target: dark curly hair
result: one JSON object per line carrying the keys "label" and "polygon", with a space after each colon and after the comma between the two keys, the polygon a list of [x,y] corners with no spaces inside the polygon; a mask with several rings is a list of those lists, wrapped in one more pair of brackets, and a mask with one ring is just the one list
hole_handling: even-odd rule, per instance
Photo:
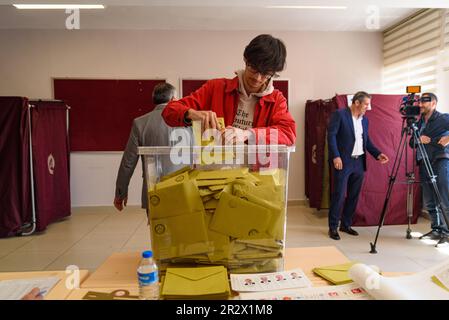
{"label": "dark curly hair", "polygon": [[254,38],[246,47],[244,51],[244,57],[247,64],[262,74],[275,73],[283,70],[285,66],[287,52],[284,43],[280,40],[268,34],[261,34]]}

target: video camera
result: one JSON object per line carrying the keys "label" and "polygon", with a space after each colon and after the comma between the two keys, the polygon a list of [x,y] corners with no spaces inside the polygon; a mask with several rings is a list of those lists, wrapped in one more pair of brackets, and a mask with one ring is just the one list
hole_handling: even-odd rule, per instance
{"label": "video camera", "polygon": [[[403,96],[402,102],[400,108],[400,114],[401,112],[403,118],[407,118],[409,119],[411,118],[416,119],[420,114],[420,108],[419,106],[420,98],[418,94],[421,92],[421,86],[407,86],[407,91],[408,95],[404,97]],[[426,98],[428,97],[423,97]]]}

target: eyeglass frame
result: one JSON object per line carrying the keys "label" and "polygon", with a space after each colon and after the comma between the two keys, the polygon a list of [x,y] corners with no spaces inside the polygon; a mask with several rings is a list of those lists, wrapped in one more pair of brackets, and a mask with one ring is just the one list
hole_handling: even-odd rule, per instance
{"label": "eyeglass frame", "polygon": [[269,80],[272,78],[276,78],[280,76],[275,72],[273,73],[263,73],[259,71],[254,67],[251,64],[247,63],[246,62],[246,67],[252,74],[256,74],[257,73],[261,75],[265,80]]}

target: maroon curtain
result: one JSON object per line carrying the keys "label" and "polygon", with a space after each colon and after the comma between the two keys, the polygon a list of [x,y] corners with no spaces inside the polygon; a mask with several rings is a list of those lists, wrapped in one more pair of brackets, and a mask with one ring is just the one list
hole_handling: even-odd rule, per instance
{"label": "maroon curtain", "polygon": [[308,100],[306,104],[305,125],[306,134],[305,145],[305,171],[306,195],[309,200],[309,206],[313,208],[321,209],[321,206],[323,194],[323,173],[325,164],[324,159],[325,148],[327,132],[327,128],[331,113],[336,109],[336,103],[332,100],[316,100],[314,101]]}
{"label": "maroon curtain", "polygon": [[29,146],[28,103],[27,98],[17,97],[0,97],[0,202],[0,237],[7,237],[17,235],[20,231],[23,224],[31,221],[31,212]]}
{"label": "maroon curtain", "polygon": [[316,128],[318,127],[319,119],[319,114],[318,110],[322,100],[309,100],[306,102],[305,113],[305,185],[306,196],[309,198],[309,206],[313,208],[317,208],[321,202],[321,184],[318,178],[315,176],[319,174],[319,168],[317,155],[316,151],[317,147],[317,139]]}
{"label": "maroon curtain", "polygon": [[43,231],[49,223],[70,215],[70,189],[69,166],[69,149],[66,120],[66,106],[64,102],[48,101],[30,101],[33,106],[31,115],[32,121],[32,142],[33,148],[34,182],[35,188],[37,220],[37,231]]}
{"label": "maroon curtain", "polygon": [[[356,212],[354,219],[354,225],[363,226],[369,226],[378,224],[385,198],[389,180],[389,176],[392,171],[394,159],[397,152],[400,141],[402,124],[402,119],[399,110],[403,95],[387,95],[373,94],[371,100],[372,110],[367,111],[366,115],[369,120],[369,132],[370,138],[379,150],[387,155],[390,159],[388,164],[382,165],[375,160],[372,156],[368,155],[367,160],[368,171],[366,173]],[[405,170],[406,164],[404,155],[401,162],[386,215],[385,224],[407,224],[406,202],[407,196],[407,186],[405,183]],[[414,214],[412,222],[416,224],[421,208],[421,196],[419,184],[414,184]],[[419,173],[418,169],[414,164],[413,154],[412,149],[407,146],[409,165],[409,170],[414,169],[416,181],[419,182]]]}

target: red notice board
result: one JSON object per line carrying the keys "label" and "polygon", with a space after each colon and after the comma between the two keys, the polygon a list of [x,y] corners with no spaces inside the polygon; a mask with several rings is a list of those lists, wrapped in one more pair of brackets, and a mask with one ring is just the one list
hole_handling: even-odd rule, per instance
{"label": "red notice board", "polygon": [[153,110],[154,106],[152,102],[152,92],[155,85],[166,80],[123,80],[101,79],[54,79],[54,98],[62,100],[71,107],[69,124],[70,138],[70,151],[121,151],[125,148],[130,132],[133,119]]}
{"label": "red notice board", "polygon": [[[182,91],[182,96],[184,97],[189,95],[201,87],[207,80],[193,79],[182,79],[181,83]],[[284,96],[287,100],[287,104],[288,104],[289,92],[289,84],[288,80],[274,80],[273,83],[274,87],[282,92]]]}

